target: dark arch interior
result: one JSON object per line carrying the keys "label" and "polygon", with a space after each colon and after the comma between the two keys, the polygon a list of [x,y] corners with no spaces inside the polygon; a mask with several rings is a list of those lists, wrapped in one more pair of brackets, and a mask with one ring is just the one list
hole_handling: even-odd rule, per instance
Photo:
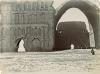
{"label": "dark arch interior", "polygon": [[73,44],[74,44],[75,49],[82,49],[80,48],[85,49],[90,47],[89,38],[89,34],[86,28],[85,22],[79,21],[71,21],[69,22],[60,22],[58,25],[56,33],[55,47],[57,50],[70,49],[72,43]]}
{"label": "dark arch interior", "polygon": [[58,23],[58,22],[63,14],[66,13],[64,12],[70,8],[74,8],[72,7],[80,9],[86,16],[90,24],[92,25],[94,33],[95,40],[96,44],[95,42],[96,46],[96,48],[98,48],[99,46],[98,38],[99,40],[98,31],[98,27],[99,23],[98,16],[99,16],[98,12],[99,8],[93,4],[86,1],[80,0],[73,0],[75,1],[72,0],[68,2],[63,5],[56,14],[55,17],[55,44],[54,49],[56,47],[57,39],[57,34],[56,27]]}

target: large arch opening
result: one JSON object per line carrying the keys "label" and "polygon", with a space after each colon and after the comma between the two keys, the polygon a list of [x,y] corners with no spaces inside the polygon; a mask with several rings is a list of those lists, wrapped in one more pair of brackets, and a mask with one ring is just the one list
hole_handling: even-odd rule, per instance
{"label": "large arch opening", "polygon": [[[95,5],[87,1],[80,0],[82,1],[78,0],[73,0],[75,1],[71,0],[70,1],[65,3],[65,4],[61,6],[59,10],[57,12],[55,16],[55,34],[56,32],[56,28],[59,21],[62,16],[68,9],[73,8],[78,8],[79,9],[84,13],[88,20],[89,24],[90,27],[88,27],[92,29],[92,30],[90,34],[89,35],[89,36],[92,35],[92,38],[94,34],[95,47],[98,48],[100,48],[100,34],[99,30],[100,32],[99,27],[100,27],[99,22],[99,8]],[[56,41],[56,36],[55,39]]]}
{"label": "large arch opening", "polygon": [[70,48],[72,44],[74,45],[76,49],[82,49],[80,48],[87,49],[85,48],[95,47],[94,35],[92,34],[94,34],[93,29],[91,25],[92,24],[89,24],[87,17],[85,15],[80,9],[76,8],[69,8],[61,17],[57,24],[56,29],[55,44],[55,48],[58,49],[70,49]]}

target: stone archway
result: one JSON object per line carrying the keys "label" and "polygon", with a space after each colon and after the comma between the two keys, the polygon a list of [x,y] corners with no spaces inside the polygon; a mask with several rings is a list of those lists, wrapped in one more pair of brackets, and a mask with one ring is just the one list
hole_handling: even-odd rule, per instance
{"label": "stone archway", "polygon": [[34,38],[32,41],[31,51],[40,51],[41,43],[39,39],[38,38]]}
{"label": "stone archway", "polygon": [[60,7],[55,16],[55,30],[56,32],[56,27],[58,22],[61,17],[65,12],[67,10],[70,8],[74,8],[73,7],[80,9],[86,16],[89,22],[93,28],[95,41],[96,48],[99,49],[100,47],[100,26],[99,22],[100,14],[99,13],[100,9],[95,5],[87,1],[81,0],[73,0],[75,1],[71,0],[69,1],[68,1]]}

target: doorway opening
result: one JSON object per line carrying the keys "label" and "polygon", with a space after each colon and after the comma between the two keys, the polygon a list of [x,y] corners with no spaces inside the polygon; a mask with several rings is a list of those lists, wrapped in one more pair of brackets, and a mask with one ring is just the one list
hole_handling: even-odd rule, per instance
{"label": "doorway opening", "polygon": [[41,48],[41,43],[39,38],[34,38],[32,41],[31,51],[42,51]]}

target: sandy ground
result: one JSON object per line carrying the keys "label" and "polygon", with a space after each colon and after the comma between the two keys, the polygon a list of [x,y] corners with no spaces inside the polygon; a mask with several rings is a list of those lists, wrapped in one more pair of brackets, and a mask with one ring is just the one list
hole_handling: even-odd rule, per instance
{"label": "sandy ground", "polygon": [[62,72],[66,71],[67,72],[98,72],[100,69],[100,50],[95,50],[96,54],[97,55],[92,55],[90,51],[90,49],[75,49],[73,50],[66,50],[62,51],[48,52],[33,52],[17,53],[1,53],[0,56],[0,70],[3,72],[24,72],[24,74],[28,72],[40,72],[44,71],[55,72],[63,71]]}

